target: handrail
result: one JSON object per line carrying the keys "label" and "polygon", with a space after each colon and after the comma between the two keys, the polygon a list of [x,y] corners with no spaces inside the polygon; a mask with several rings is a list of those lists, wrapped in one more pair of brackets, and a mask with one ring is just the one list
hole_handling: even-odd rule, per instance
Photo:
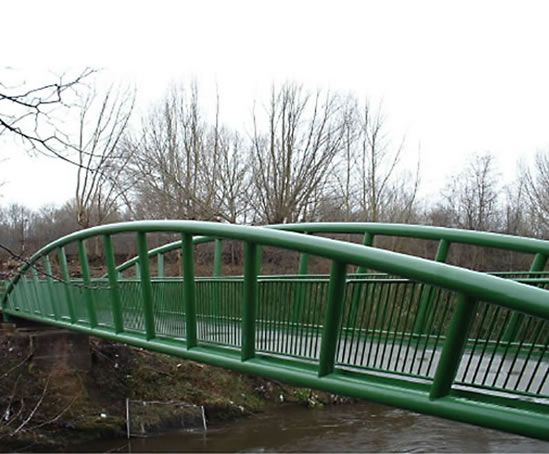
{"label": "handrail", "polygon": [[[346,263],[401,276],[406,278],[459,292],[480,300],[492,302],[512,309],[547,319],[549,318],[549,301],[545,290],[458,267],[381,249],[314,236],[268,228],[224,224],[198,221],[168,221],[142,221],[126,222],[95,227],[70,234],[47,245],[35,253],[14,279],[10,282],[2,303],[6,303],[7,297],[17,282],[39,258],[74,241],[81,241],[96,236],[133,232],[139,233],[160,232],[175,232],[193,235],[199,234],[207,237],[239,240],[264,246],[279,247],[328,258],[336,262]],[[531,240],[543,243],[542,251],[549,250],[549,243],[541,240]]]}
{"label": "handrail", "polygon": [[[433,226],[400,224],[351,222],[321,222],[315,223],[279,224],[260,226],[270,229],[313,234],[323,233],[340,234],[364,234],[411,238],[438,241],[444,240],[450,243],[465,244],[533,254],[540,254],[546,261],[549,256],[549,241],[532,238],[519,237],[505,234]],[[181,248],[181,239],[149,250],[149,258],[177,249]],[[137,263],[139,258],[135,257],[116,267],[120,272]],[[215,237],[198,237],[194,239],[194,244],[201,244],[213,241]]]}

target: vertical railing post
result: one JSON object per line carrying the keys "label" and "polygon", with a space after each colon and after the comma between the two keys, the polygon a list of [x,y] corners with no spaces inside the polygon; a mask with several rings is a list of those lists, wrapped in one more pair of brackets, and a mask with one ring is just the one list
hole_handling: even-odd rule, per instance
{"label": "vertical railing post", "polygon": [[[292,321],[296,326],[299,322],[300,317],[305,301],[305,288],[303,283],[299,280],[296,287],[295,292],[295,301],[294,308],[292,316]],[[298,275],[302,276],[306,276],[308,274],[309,254],[301,253],[299,259]]]}
{"label": "vertical railing post", "polygon": [[71,290],[69,286],[71,285],[66,254],[64,247],[60,247],[58,251],[59,262],[60,266],[61,275],[63,283],[69,316],[71,323],[76,323],[77,319],[75,312],[74,304],[72,299]]}
{"label": "vertical railing post", "polygon": [[335,365],[337,349],[338,331],[342,314],[344,294],[345,290],[346,272],[347,264],[335,261],[332,264],[328,292],[328,298],[321,341],[320,356],[318,374],[319,377],[332,373]]}
{"label": "vertical railing post", "polygon": [[459,294],[454,312],[450,321],[447,334],[434,376],[429,395],[430,399],[435,399],[443,397],[449,394],[453,382],[456,376],[463,353],[468,337],[469,330],[475,313],[476,301],[472,298],[463,294]]}
{"label": "vertical railing post", "polygon": [[299,261],[298,274],[301,275],[307,275],[308,273],[309,258],[309,254],[303,253],[301,253],[299,257]]}
{"label": "vertical railing post", "polygon": [[28,283],[28,279],[26,273],[25,273],[21,276],[20,280],[20,284],[22,287],[24,295],[24,299],[27,303],[27,307],[29,312],[32,314],[36,314],[37,312],[35,302],[36,302],[34,297],[31,292],[30,294],[29,291],[30,291]]}
{"label": "vertical railing post", "polygon": [[48,289],[48,292],[52,306],[52,310],[55,320],[59,320],[59,310],[57,302],[57,298],[55,297],[53,277],[51,264],[48,255],[45,255],[43,259]]}
{"label": "vertical railing post", "polygon": [[[351,325],[354,326],[363,289],[363,283],[357,282],[355,285],[355,290],[352,294],[351,301],[351,306],[349,316],[348,318]],[[364,235],[362,244],[369,247],[373,246],[374,238],[374,234],[367,232]],[[368,272],[367,267],[359,266],[356,271],[357,274],[363,274]]]}
{"label": "vertical railing post", "polygon": [[95,309],[94,305],[93,296],[91,292],[91,280],[88,260],[87,253],[84,240],[78,240],[78,250],[81,268],[81,272],[84,286],[83,290],[85,302],[87,310],[88,318],[91,328],[97,326],[97,318]]}
{"label": "vertical railing post", "polygon": [[43,298],[42,297],[41,286],[39,280],[38,272],[36,267],[32,265],[31,270],[32,278],[32,287],[38,308],[38,313],[41,315],[47,315],[46,310],[41,310],[44,305],[42,302]]}
{"label": "vertical railing post", "polygon": [[197,329],[196,312],[195,289],[194,271],[193,242],[192,234],[182,233],[182,255],[184,298],[185,313],[186,333],[186,343],[187,349],[197,346]]}
{"label": "vertical railing post", "polygon": [[258,285],[257,281],[258,269],[258,249],[255,243],[247,242],[244,245],[244,280],[243,287],[242,310],[241,341],[241,360],[245,361],[255,356],[255,325],[257,301],[257,289]]}
{"label": "vertical railing post", "polygon": [[[519,327],[525,315],[515,311],[512,314],[508,324],[506,328],[502,338],[502,342],[509,343],[513,341],[518,333]],[[533,273],[544,271],[547,260],[547,256],[540,253],[536,254],[532,263],[529,271]]]}
{"label": "vertical railing post", "polygon": [[137,232],[138,263],[138,267],[136,268],[140,270],[141,285],[143,302],[143,310],[145,330],[146,339],[151,340],[156,336],[155,329],[152,286],[151,282],[146,232]]}
{"label": "vertical railing post", "polygon": [[261,275],[262,271],[262,267],[263,249],[261,245],[256,244],[255,246],[256,254],[256,274],[257,276]]}
{"label": "vertical railing post", "polygon": [[214,249],[214,261],[213,276],[216,277],[220,277],[222,274],[222,240],[218,238],[216,240],[215,238]]}
{"label": "vertical railing post", "polygon": [[[375,236],[374,234],[369,232],[365,232],[362,243],[365,246],[372,247],[374,242]],[[367,268],[362,266],[359,266],[356,271],[356,273],[361,274],[367,273]]]}
{"label": "vertical railing post", "polygon": [[107,266],[111,300],[111,306],[114,330],[116,334],[123,332],[124,329],[123,324],[123,319],[121,303],[118,280],[118,271],[116,270],[116,266],[112,240],[111,235],[105,235],[103,238],[105,257]]}
{"label": "vertical railing post", "polygon": [[[216,237],[214,245],[214,258],[213,277],[218,278],[222,277],[222,257],[223,247],[222,240]],[[220,316],[221,312],[221,281],[216,279],[213,283],[213,287],[212,291],[213,295],[213,299],[212,303],[213,305],[212,312],[215,319]]]}
{"label": "vertical railing post", "polygon": [[[418,312],[413,330],[413,334],[417,336],[424,334],[427,316],[431,302],[432,304],[433,287],[424,285],[420,297],[418,305]],[[451,243],[445,239],[440,239],[434,261],[442,263],[446,261]]]}
{"label": "vertical railing post", "polygon": [[165,276],[164,255],[165,254],[160,253],[158,254],[157,255],[157,277],[160,278],[166,277]]}

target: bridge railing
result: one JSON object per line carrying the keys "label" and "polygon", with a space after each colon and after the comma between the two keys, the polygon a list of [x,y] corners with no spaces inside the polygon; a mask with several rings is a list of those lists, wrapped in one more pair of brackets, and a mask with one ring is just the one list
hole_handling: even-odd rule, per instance
{"label": "bridge railing", "polygon": [[[5,315],[17,315],[160,351],[250,372],[284,378],[295,383],[321,387],[337,376],[340,391],[384,401],[383,395],[354,389],[355,380],[377,380],[385,385],[406,382],[408,388],[425,394],[398,397],[402,406],[452,416],[450,410],[433,409],[429,402],[453,397],[482,399],[488,394],[492,402],[494,391],[509,406],[538,413],[540,403],[531,399],[548,399],[549,294],[546,275],[529,271],[520,282],[367,246],[276,229],[186,221],[144,221],[109,225],[77,232],[54,242],[37,252],[9,285],[1,306]],[[241,240],[244,244],[243,276],[222,277],[216,254],[213,277],[195,277],[195,244],[212,240]],[[305,275],[303,261],[298,276],[261,276],[259,269],[260,248],[270,246],[296,251],[304,257],[317,256],[331,260],[331,272],[329,276]],[[150,258],[174,249],[173,244],[151,251],[148,247],[148,233],[171,232],[182,236],[177,244],[182,256],[182,279],[151,275]],[[134,234],[139,257],[131,264],[117,265],[114,238],[119,234]],[[108,275],[92,278],[87,248],[89,241],[101,241]],[[527,246],[539,264],[547,252],[547,243],[533,240],[538,249],[513,240],[511,247]],[[74,246],[79,258],[79,278],[71,277],[66,250]],[[139,276],[123,277],[123,267],[138,265]],[[504,338],[515,313],[518,320],[514,336]],[[425,319],[421,330],[417,329],[419,317]],[[347,273],[351,266],[356,266],[358,273]]]}
{"label": "bridge railing", "polygon": [[[417,225],[351,222],[325,222],[319,223],[283,224],[264,226],[270,229],[290,231],[312,235],[317,234],[358,234],[363,236],[362,244],[373,247],[376,238],[383,237],[409,238],[434,241],[439,243],[433,260],[437,262],[445,263],[449,255],[452,244],[461,244],[529,254],[533,255],[529,271],[521,276],[517,271],[510,273],[495,273],[502,277],[528,277],[533,278],[546,276],[543,271],[549,257],[549,242],[537,239],[512,236],[487,232],[471,231],[441,227]],[[428,322],[427,315],[433,302],[434,289],[429,286],[424,286],[421,293],[417,314],[412,331],[417,335],[422,335]],[[151,259],[157,258],[158,277],[164,277],[164,255],[175,250],[181,250],[181,239],[147,251]],[[209,236],[203,236],[192,239],[196,245],[215,241],[214,254],[214,276],[221,276],[222,239]],[[501,340],[511,342],[517,339],[521,325],[524,325],[523,317],[518,311],[511,315]],[[303,252],[300,256],[298,273],[303,276],[308,274],[309,255]],[[136,257],[120,265],[117,269],[121,273],[135,266],[135,274],[139,276],[138,258]],[[367,273],[367,269],[359,266],[356,271],[361,274]],[[356,292],[358,298],[361,292]],[[543,286],[543,282],[536,284]]]}

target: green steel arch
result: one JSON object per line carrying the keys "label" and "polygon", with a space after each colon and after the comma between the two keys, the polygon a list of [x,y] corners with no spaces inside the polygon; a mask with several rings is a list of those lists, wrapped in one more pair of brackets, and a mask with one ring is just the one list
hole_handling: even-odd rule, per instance
{"label": "green steel arch", "polygon": [[[363,223],[318,223],[256,227],[189,221],[140,221],[96,227],[74,233],[49,244],[36,253],[8,285],[2,304],[3,315],[21,317],[173,355],[314,388],[372,400],[425,413],[549,440],[549,362],[546,355],[549,342],[549,275],[543,271],[549,254],[549,241],[435,227]],[[450,247],[454,242],[533,254],[531,268],[521,273],[491,275],[444,264]],[[263,246],[283,248],[301,253],[299,275],[261,276],[258,257]],[[433,261],[372,247],[374,238],[381,235],[434,240],[440,243]],[[221,276],[221,240],[236,240],[244,242],[243,276]],[[194,246],[215,240],[214,276],[196,277],[194,271]],[[134,234],[139,256],[117,266],[113,238],[120,234]],[[85,242],[101,241],[108,275],[96,278],[91,276]],[[181,250],[182,272],[180,277],[164,276],[164,253]],[[180,234],[182,240],[149,250],[146,235],[157,231]],[[319,256],[331,261],[331,275],[306,275],[308,256]],[[363,245],[315,236],[324,233],[363,233]],[[78,254],[81,277],[70,278],[66,249],[74,247]],[[152,276],[150,258],[157,258],[156,275]],[[128,277],[126,271],[136,265],[138,273]],[[53,256],[61,278],[52,271]]]}

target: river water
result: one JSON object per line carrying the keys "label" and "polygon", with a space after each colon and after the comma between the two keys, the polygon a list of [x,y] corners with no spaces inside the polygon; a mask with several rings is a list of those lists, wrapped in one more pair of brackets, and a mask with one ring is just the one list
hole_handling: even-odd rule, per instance
{"label": "river water", "polygon": [[242,419],[216,427],[210,427],[207,432],[181,432],[128,441],[124,439],[92,444],[70,449],[82,451],[141,452],[354,452],[540,452],[549,453],[549,443],[519,436],[410,412],[377,404],[365,403],[331,406],[320,409],[309,409],[293,405],[283,405],[276,410]]}

